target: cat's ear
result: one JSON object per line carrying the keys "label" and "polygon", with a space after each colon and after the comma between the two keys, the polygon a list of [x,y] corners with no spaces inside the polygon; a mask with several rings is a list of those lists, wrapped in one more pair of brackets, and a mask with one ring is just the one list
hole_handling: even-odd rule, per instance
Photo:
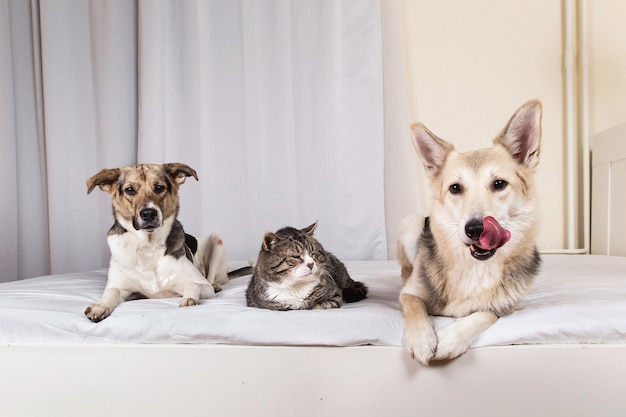
{"label": "cat's ear", "polygon": [[265,233],[263,241],[263,249],[267,251],[269,250],[276,244],[278,237],[277,235],[269,231]]}
{"label": "cat's ear", "polygon": [[301,229],[301,232],[306,233],[304,234],[310,235],[312,236],[317,226],[318,222],[317,221],[303,229]]}

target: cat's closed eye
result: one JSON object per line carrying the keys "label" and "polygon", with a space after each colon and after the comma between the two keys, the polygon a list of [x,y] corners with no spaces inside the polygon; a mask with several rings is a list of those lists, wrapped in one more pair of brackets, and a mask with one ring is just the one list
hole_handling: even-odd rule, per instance
{"label": "cat's closed eye", "polygon": [[316,262],[321,263],[325,262],[326,258],[326,256],[321,252],[315,252],[312,257]]}
{"label": "cat's closed eye", "polygon": [[285,261],[286,262],[291,266],[295,266],[301,263],[302,261],[302,257],[298,254],[288,254]]}

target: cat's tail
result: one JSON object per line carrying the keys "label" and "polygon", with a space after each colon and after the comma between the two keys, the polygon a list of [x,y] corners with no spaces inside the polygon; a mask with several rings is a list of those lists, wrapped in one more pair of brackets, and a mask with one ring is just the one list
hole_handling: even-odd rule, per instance
{"label": "cat's tail", "polygon": [[368,289],[366,285],[361,282],[350,280],[347,286],[342,289],[342,297],[345,303],[349,303],[356,302],[361,300],[367,297]]}
{"label": "cat's tail", "polygon": [[256,266],[256,259],[252,259],[250,260],[249,261],[249,266],[239,268],[232,271],[228,272],[228,278],[231,279],[240,277],[253,274],[255,266]]}

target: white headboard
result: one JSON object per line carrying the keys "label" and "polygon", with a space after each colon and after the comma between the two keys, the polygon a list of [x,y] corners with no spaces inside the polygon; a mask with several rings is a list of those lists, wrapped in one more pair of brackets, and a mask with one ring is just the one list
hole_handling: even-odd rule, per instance
{"label": "white headboard", "polygon": [[593,139],[592,175],[591,232],[591,253],[622,256],[626,256],[626,123],[595,135]]}

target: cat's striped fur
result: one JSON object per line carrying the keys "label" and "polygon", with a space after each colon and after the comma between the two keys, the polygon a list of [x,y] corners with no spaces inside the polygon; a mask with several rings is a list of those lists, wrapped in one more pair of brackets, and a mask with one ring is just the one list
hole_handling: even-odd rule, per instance
{"label": "cat's striped fur", "polygon": [[313,235],[317,222],[303,229],[288,227],[282,228],[275,233],[269,232],[265,234],[255,269],[246,293],[246,298],[248,306],[277,310],[294,310],[339,308],[345,302],[354,302],[364,299],[367,294],[367,288],[363,283],[352,280],[344,264],[332,254],[326,251]]}

